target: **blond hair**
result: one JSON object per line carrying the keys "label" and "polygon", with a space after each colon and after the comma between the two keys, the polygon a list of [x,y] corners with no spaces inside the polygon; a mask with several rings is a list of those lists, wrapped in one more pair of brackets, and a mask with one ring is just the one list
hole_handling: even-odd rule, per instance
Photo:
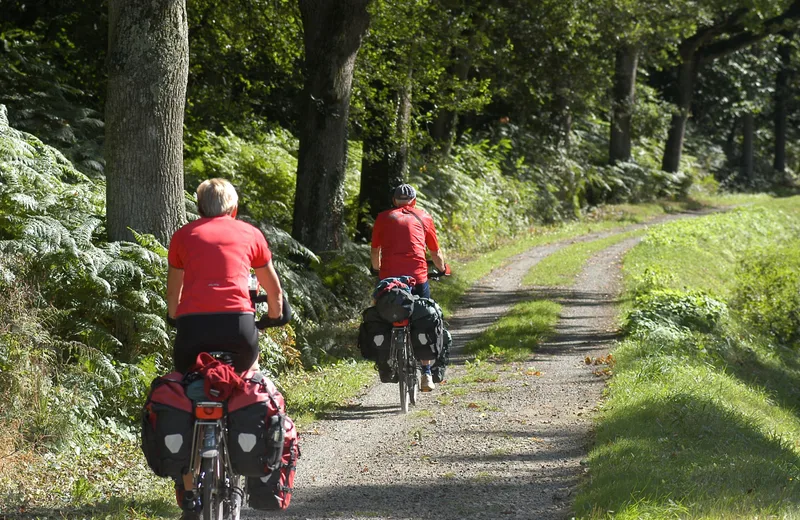
{"label": "blond hair", "polygon": [[238,196],[234,187],[229,181],[219,178],[212,178],[201,183],[196,190],[198,210],[202,217],[213,217],[231,214],[238,204]]}

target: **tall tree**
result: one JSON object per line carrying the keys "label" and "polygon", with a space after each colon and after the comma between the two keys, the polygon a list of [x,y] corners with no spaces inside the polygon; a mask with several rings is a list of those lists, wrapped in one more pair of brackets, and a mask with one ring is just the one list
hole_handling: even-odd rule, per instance
{"label": "tall tree", "polygon": [[632,142],[631,130],[635,95],[636,78],[639,55],[639,49],[633,45],[624,45],[616,50],[614,79],[613,86],[613,94],[610,131],[609,162],[613,164],[630,160],[631,156]]}
{"label": "tall tree", "polygon": [[[679,170],[686,126],[691,109],[695,84],[700,67],[704,64],[742,49],[784,29],[785,25],[800,18],[800,0],[795,0],[790,3],[783,1],[778,5],[774,2],[756,2],[750,7],[741,7],[736,4],[730,5],[726,14],[705,25],[699,25],[694,33],[682,41],[678,47],[679,63],[675,66],[674,99],[678,110],[673,114],[662,162],[662,170],[675,173]],[[775,12],[779,7],[783,7],[783,11],[763,21],[765,16]],[[719,7],[712,1],[713,7]]]}
{"label": "tall tree", "polygon": [[185,220],[183,169],[183,124],[188,68],[188,32],[185,0],[153,0],[146,2],[109,0],[108,86],[106,112],[107,229],[110,240],[129,240],[133,238],[130,229],[155,235],[162,243],[167,243],[172,234]]}
{"label": "tall tree", "polygon": [[370,0],[299,0],[304,32],[305,60],[305,80],[298,160],[297,186],[295,200],[293,224],[293,236],[315,252],[337,249],[343,245],[344,186],[347,142],[347,126],[354,68],[357,54],[369,24],[370,17],[367,8]]}

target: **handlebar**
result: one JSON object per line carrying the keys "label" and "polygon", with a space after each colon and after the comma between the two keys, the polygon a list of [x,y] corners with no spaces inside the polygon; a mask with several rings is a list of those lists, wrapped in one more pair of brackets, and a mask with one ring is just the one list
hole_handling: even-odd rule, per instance
{"label": "handlebar", "polygon": [[[271,318],[267,315],[261,316],[263,317],[256,321],[256,327],[261,330],[272,327],[277,327],[285,325],[292,319],[292,310],[287,298],[286,293],[283,293],[282,315],[278,318]],[[267,295],[263,294],[251,298],[254,303],[265,302],[267,301]]]}
{"label": "handlebar", "polygon": [[433,261],[429,259],[427,263],[429,271],[428,276],[429,280],[437,281],[446,276],[450,276],[451,274],[450,266],[447,264],[445,264],[445,270],[441,271],[436,267]]}
{"label": "handlebar", "polygon": [[[256,327],[260,330],[267,328],[282,326],[288,324],[291,319],[293,314],[287,298],[286,293],[283,293],[282,315],[278,318],[271,318],[267,315],[263,315],[260,319],[255,322]],[[250,296],[254,305],[257,303],[267,303],[268,299],[266,294],[257,295],[255,291],[251,291]],[[167,313],[166,318],[167,324],[173,327],[177,327],[177,321]]]}

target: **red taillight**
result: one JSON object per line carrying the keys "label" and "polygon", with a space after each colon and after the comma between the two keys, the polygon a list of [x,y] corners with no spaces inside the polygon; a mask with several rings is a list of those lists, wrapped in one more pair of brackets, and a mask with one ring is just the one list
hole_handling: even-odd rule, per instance
{"label": "red taillight", "polygon": [[209,404],[203,403],[197,405],[195,409],[195,417],[199,419],[208,420],[212,420],[221,419],[223,416],[223,408],[221,404]]}

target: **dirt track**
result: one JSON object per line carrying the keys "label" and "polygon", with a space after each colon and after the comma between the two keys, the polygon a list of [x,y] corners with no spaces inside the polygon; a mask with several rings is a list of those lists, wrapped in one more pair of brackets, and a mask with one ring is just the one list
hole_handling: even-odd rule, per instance
{"label": "dirt track", "polygon": [[[564,306],[555,337],[521,363],[490,365],[487,380],[471,384],[441,384],[434,393],[424,394],[411,414],[400,415],[397,385],[377,383],[361,398],[359,404],[331,415],[303,435],[303,456],[299,464],[292,505],[287,512],[277,515],[246,511],[248,518],[273,517],[307,519],[337,518],[448,519],[562,519],[571,516],[572,498],[585,468],[579,463],[589,450],[593,411],[601,397],[604,381],[583,359],[605,357],[615,336],[615,316],[622,255],[637,243],[637,238],[625,240],[593,257],[573,287],[545,292],[520,286],[522,278],[535,263],[571,242],[538,247],[525,252],[477,283],[448,324],[454,338],[453,363],[446,376],[453,382],[467,373],[462,347],[522,299],[553,297]],[[599,233],[579,239],[588,241],[614,233]]]}

